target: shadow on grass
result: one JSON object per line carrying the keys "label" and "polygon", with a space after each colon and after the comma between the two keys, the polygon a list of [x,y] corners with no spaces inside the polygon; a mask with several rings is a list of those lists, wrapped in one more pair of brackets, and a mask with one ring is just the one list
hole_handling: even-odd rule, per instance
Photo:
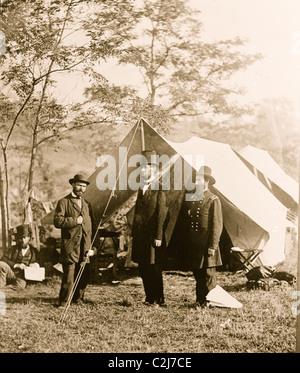
{"label": "shadow on grass", "polygon": [[103,272],[99,278],[95,279],[91,282],[92,285],[111,286],[113,287],[118,285],[124,281],[139,277],[139,272],[137,268],[130,268],[126,269],[122,268],[123,269],[118,270],[116,274],[114,274],[112,270],[108,270]]}

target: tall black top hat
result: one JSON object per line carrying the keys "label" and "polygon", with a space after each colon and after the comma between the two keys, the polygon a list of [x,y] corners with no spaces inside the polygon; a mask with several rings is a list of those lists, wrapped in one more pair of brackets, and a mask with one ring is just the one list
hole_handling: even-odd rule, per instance
{"label": "tall black top hat", "polygon": [[142,157],[141,165],[148,165],[146,164],[152,165],[159,166],[159,162],[158,164],[157,159],[158,156],[154,150],[144,150],[143,152],[142,150],[143,159]]}
{"label": "tall black top hat", "polygon": [[211,185],[215,184],[216,180],[215,179],[212,175],[212,169],[210,167],[206,166],[202,166],[198,172],[198,174],[203,175],[205,176],[203,177],[208,177],[210,179],[210,183]]}
{"label": "tall black top hat", "polygon": [[29,224],[24,224],[26,225],[20,225],[16,227],[17,232],[16,235],[18,238],[22,238],[27,236],[31,236],[31,230]]}
{"label": "tall black top hat", "polygon": [[76,182],[79,182],[84,183],[88,185],[90,184],[90,183],[85,176],[86,175],[80,174],[76,174],[73,178],[69,179],[69,183],[72,184]]}

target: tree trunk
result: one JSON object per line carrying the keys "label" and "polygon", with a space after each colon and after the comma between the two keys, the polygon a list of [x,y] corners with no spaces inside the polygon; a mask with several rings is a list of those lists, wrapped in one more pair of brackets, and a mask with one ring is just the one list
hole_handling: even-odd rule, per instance
{"label": "tree trunk", "polygon": [[[9,200],[9,174],[8,170],[7,151],[7,147],[3,148],[2,147],[4,163],[5,181],[5,198],[4,195],[4,187],[3,190],[3,197],[5,200],[4,206],[4,210],[6,210],[5,215],[6,213],[6,231],[7,233],[10,228],[10,219]],[[1,179],[2,177],[2,172],[1,174]]]}
{"label": "tree trunk", "polygon": [[4,185],[2,175],[2,171],[0,167],[0,197],[1,213],[1,217],[2,237],[2,249],[3,255],[5,255],[7,248],[7,224],[6,217],[5,204],[4,189]]}
{"label": "tree trunk", "polygon": [[33,177],[34,173],[36,156],[38,144],[38,130],[40,123],[40,114],[42,110],[43,104],[45,97],[51,71],[54,62],[53,59],[50,63],[48,70],[48,74],[46,75],[45,80],[41,94],[39,105],[37,109],[36,117],[33,132],[32,143],[31,156],[29,172],[28,179],[28,191],[32,190],[33,184]]}
{"label": "tree trunk", "polygon": [[28,191],[30,191],[32,189],[33,185],[33,178],[35,165],[36,155],[37,147],[36,149],[37,137],[36,130],[35,133],[33,135],[33,139],[32,146],[30,163],[28,179]]}

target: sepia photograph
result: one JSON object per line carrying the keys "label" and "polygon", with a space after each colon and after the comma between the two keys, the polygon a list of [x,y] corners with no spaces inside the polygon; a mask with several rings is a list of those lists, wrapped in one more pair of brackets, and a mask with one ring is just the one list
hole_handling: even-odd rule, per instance
{"label": "sepia photograph", "polygon": [[289,356],[300,352],[300,247],[298,234],[300,161],[300,1],[293,0],[0,0],[0,353],[4,356],[75,356],[89,353],[101,368],[128,368],[134,370],[192,368],[203,366],[203,359],[215,354],[223,356]]}

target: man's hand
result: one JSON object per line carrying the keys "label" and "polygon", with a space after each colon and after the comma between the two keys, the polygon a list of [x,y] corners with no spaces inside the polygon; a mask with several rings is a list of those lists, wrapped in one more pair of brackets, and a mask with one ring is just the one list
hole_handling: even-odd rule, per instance
{"label": "man's hand", "polygon": [[91,248],[93,249],[88,250],[86,254],[87,258],[88,257],[94,256],[96,252],[96,248]]}
{"label": "man's hand", "polygon": [[19,264],[15,264],[14,267],[15,268],[21,268],[19,269],[24,270],[27,266],[23,263]]}
{"label": "man's hand", "polygon": [[216,250],[213,248],[208,248],[208,256],[213,256],[214,255]]}
{"label": "man's hand", "polygon": [[77,224],[80,225],[81,225],[83,221],[83,217],[80,215],[77,219]]}
{"label": "man's hand", "polygon": [[154,240],[154,244],[156,247],[160,247],[162,244],[162,240],[156,239]]}

